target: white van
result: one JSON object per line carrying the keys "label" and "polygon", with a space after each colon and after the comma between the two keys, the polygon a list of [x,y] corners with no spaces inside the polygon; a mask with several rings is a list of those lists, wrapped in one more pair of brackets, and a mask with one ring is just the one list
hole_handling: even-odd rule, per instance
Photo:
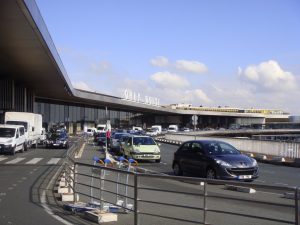
{"label": "white van", "polygon": [[178,132],[178,125],[169,125],[168,132]]}
{"label": "white van", "polygon": [[24,126],[16,125],[0,125],[0,152],[5,153],[9,153],[13,155],[18,151],[23,152],[25,148],[25,130]]}
{"label": "white van", "polygon": [[26,151],[28,147],[37,147],[37,145],[40,141],[42,133],[42,115],[38,114],[31,113],[25,112],[6,112],[5,115],[5,124],[16,125],[23,125],[25,129],[25,133],[26,141],[25,149]]}
{"label": "white van", "polygon": [[157,135],[162,133],[162,126],[160,125],[152,125],[151,129],[152,128],[158,129],[157,130]]}

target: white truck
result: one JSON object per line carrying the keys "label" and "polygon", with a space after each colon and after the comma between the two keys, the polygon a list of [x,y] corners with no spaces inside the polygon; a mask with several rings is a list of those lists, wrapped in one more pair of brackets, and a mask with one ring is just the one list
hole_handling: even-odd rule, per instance
{"label": "white truck", "polygon": [[24,126],[18,125],[0,125],[0,152],[3,153],[9,153],[13,155],[18,151],[23,152],[25,149],[25,130]]}
{"label": "white truck", "polygon": [[98,124],[96,128],[97,131],[95,132],[99,133],[106,132],[107,125],[105,124]]}
{"label": "white truck", "polygon": [[5,115],[5,124],[18,125],[23,125],[25,129],[25,150],[30,147],[37,147],[37,145],[40,141],[42,134],[42,115],[38,114],[23,112],[6,112]]}
{"label": "white truck", "polygon": [[169,125],[168,132],[178,132],[178,125]]}
{"label": "white truck", "polygon": [[152,125],[151,128],[157,129],[157,135],[162,133],[162,126],[160,125]]}

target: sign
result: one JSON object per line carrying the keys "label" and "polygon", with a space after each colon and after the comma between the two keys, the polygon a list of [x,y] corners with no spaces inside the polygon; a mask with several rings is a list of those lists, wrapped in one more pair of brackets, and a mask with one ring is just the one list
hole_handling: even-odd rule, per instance
{"label": "sign", "polygon": [[[197,115],[193,115],[192,118],[192,124],[195,126],[198,124],[198,116]],[[196,127],[194,127],[194,128],[195,128]]]}
{"label": "sign", "polygon": [[156,106],[159,106],[159,99],[155,97],[148,96],[144,96],[144,97],[139,93],[133,91],[129,89],[125,89],[123,98],[126,100],[135,102],[145,104]]}
{"label": "sign", "polygon": [[198,120],[198,116],[197,115],[193,115],[192,117],[192,121],[193,121],[197,122]]}

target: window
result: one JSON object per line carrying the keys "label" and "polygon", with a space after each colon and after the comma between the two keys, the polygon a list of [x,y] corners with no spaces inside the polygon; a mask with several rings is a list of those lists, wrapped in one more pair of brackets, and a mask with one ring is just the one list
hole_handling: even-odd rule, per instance
{"label": "window", "polygon": [[203,149],[201,144],[197,142],[193,142],[191,145],[191,150],[194,152],[203,152]]}
{"label": "window", "polygon": [[180,149],[180,151],[188,151],[189,150],[190,142],[186,143],[184,143]]}

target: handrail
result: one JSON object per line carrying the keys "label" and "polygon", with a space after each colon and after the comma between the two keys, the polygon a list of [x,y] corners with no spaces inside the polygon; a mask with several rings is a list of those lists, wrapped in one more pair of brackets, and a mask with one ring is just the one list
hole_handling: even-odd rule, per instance
{"label": "handrail", "polygon": [[[299,198],[300,187],[275,186],[263,184],[245,183],[234,181],[212,180],[203,178],[171,176],[167,175],[151,174],[142,173],[134,171],[122,170],[115,168],[102,165],[94,165],[78,162],[73,158],[80,147],[77,142],[77,145],[69,149],[66,159],[65,158],[66,179],[70,188],[74,191],[74,196],[77,194],[94,199],[106,204],[116,204],[116,202],[104,198],[104,193],[125,199],[133,203],[133,208],[128,207],[126,204],[119,207],[134,213],[134,225],[139,225],[139,216],[142,215],[154,216],[154,217],[193,223],[202,224],[208,224],[207,219],[207,212],[220,213],[229,215],[255,219],[269,221],[300,225]],[[227,200],[240,201],[244,203],[248,202],[258,204],[262,204],[279,207],[294,208],[295,214],[294,219],[290,220],[282,218],[271,218],[270,215],[264,216],[248,214],[232,211],[221,210],[208,208],[208,199],[217,198]],[[269,202],[265,199],[260,199],[256,200],[251,198],[245,198],[238,196],[227,195],[222,193],[218,194],[208,192],[208,184],[219,185],[231,185],[261,189],[268,189],[278,191],[286,191],[293,192],[295,200],[291,204],[279,202]],[[188,210],[198,210],[203,212],[203,221],[195,221],[182,218],[176,218],[166,215],[162,215],[147,212],[147,208],[140,208],[141,203],[158,205],[181,208]],[[162,188],[153,188],[141,185],[141,178],[158,179],[165,181],[173,181],[199,183],[201,189],[189,192],[185,190],[184,191],[170,190]],[[183,204],[171,203],[162,199],[156,200],[143,198],[141,195],[142,191],[167,193],[173,195],[175,194],[183,196],[199,196],[204,205],[199,207]],[[116,187],[107,189],[104,185],[105,182],[108,185],[119,185],[130,189],[131,196],[127,194],[115,192]],[[81,176],[97,180],[97,185],[91,185],[78,180]],[[79,189],[81,185],[85,191],[86,188],[97,189],[101,192],[98,197],[92,196],[92,192],[88,193]],[[128,176],[131,176],[130,183],[120,182],[112,179],[124,174],[128,180]],[[90,168],[89,173],[78,171],[81,167]],[[103,175],[104,171],[109,172],[107,177]],[[202,184],[204,184],[203,189]]]}

